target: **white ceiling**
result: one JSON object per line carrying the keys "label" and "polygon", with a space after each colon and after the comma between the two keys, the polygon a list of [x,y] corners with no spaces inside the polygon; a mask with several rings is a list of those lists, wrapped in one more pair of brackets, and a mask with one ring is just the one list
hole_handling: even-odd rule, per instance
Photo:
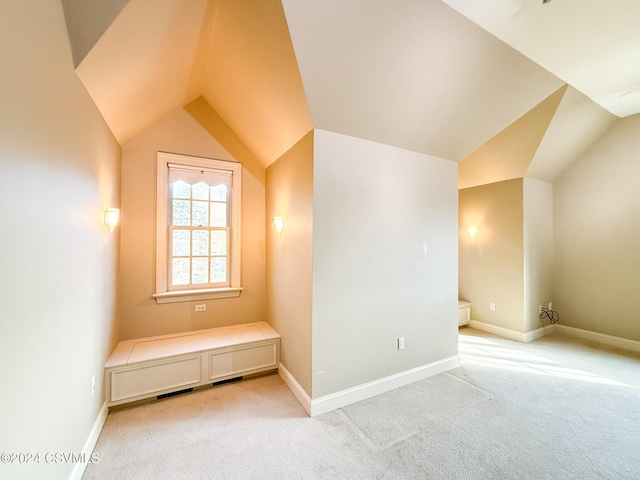
{"label": "white ceiling", "polygon": [[[630,115],[640,109],[640,0],[554,0],[543,6],[541,0],[235,0],[130,0],[122,7],[123,0],[63,0],[73,54],[80,60],[76,71],[122,145],[176,109],[202,97],[266,168],[313,127],[458,161],[464,159],[520,119],[564,85],[570,84],[532,159],[527,176],[552,181],[616,120],[614,115]],[[104,16],[100,21],[85,21],[93,15]]]}
{"label": "white ceiling", "polygon": [[623,117],[640,112],[640,0],[553,0],[545,4],[540,0],[441,0],[450,6],[561,79],[618,117]]}
{"label": "white ceiling", "polygon": [[562,100],[546,131],[526,172],[527,178],[535,178],[552,183],[578,158],[610,127],[615,123],[616,117],[608,111],[594,103],[574,88],[569,87],[564,95]]}
{"label": "white ceiling", "polygon": [[562,81],[438,0],[398,0],[373,2],[369,0],[282,0],[310,111],[315,127],[459,161],[532,108],[563,85]]}
{"label": "white ceiling", "polygon": [[[94,100],[118,141],[123,145],[170,113],[203,96],[265,168],[313,128],[280,0],[162,0],[130,0],[106,29],[101,29],[104,22],[91,22],[84,26],[98,29],[99,37],[76,68],[77,73]],[[68,6],[65,12],[68,25],[76,25],[92,15],[102,13],[81,2],[71,5],[71,0],[65,0]],[[87,40],[68,28],[73,51],[86,51]],[[119,3],[123,0],[105,0]]]}
{"label": "white ceiling", "polygon": [[77,73],[94,100],[118,141],[123,145],[170,112],[196,98],[201,90],[197,76],[192,73],[200,40],[200,29],[208,4],[208,0],[190,0],[188,8],[181,8],[181,0],[169,0],[153,4],[147,0],[132,0],[122,10],[76,68]]}

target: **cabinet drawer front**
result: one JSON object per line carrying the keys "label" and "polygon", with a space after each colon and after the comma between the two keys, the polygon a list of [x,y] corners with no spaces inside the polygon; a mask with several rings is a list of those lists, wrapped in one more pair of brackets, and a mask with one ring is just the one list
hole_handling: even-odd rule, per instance
{"label": "cabinet drawer front", "polygon": [[255,372],[277,367],[277,346],[275,342],[267,344],[211,353],[209,357],[209,379],[212,380],[222,377],[228,377],[248,372]]}
{"label": "cabinet drawer front", "polygon": [[188,358],[176,359],[168,362],[119,371],[111,372],[111,402],[137,397],[154,396],[161,392],[181,387],[200,383],[200,374],[201,356],[195,356]]}

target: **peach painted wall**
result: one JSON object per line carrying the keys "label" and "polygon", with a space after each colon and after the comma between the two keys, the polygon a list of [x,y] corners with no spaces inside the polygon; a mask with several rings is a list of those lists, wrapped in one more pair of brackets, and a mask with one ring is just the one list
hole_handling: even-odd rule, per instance
{"label": "peach painted wall", "polygon": [[[266,312],[267,320],[282,336],[281,362],[306,392],[311,397],[311,382],[312,266],[313,200],[313,131],[311,131],[284,155],[269,166],[266,172],[267,186],[266,193],[266,219],[267,261],[266,276],[267,308]],[[272,222],[274,216],[285,216],[286,226],[281,235],[276,232]]]}
{"label": "peach painted wall", "polygon": [[[158,151],[226,160],[234,160],[229,153],[183,109],[178,109],[134,139],[123,148],[122,174],[122,210],[120,272],[118,286],[118,313],[122,340],[133,338],[208,328],[264,320],[265,285],[264,203],[265,186],[244,167],[242,173],[242,285],[245,289],[239,297],[212,300],[157,304],[151,295],[155,292],[156,165]],[[206,312],[195,312],[194,304],[207,304]]]}
{"label": "peach painted wall", "polygon": [[[519,178],[459,190],[459,298],[472,303],[471,314],[472,319],[519,332],[525,332],[524,311],[524,262],[523,217],[523,178]],[[479,230],[473,240],[468,233],[468,226],[476,226]],[[495,310],[490,310],[490,303],[495,304]]]}
{"label": "peach painted wall", "polygon": [[473,152],[459,162],[459,188],[465,188],[524,177],[539,146],[567,89],[566,84],[555,92],[479,147]]}
{"label": "peach painted wall", "polygon": [[525,333],[549,325],[550,321],[546,319],[540,319],[539,305],[547,307],[549,302],[553,302],[553,267],[554,263],[553,246],[553,233],[554,229],[553,212],[553,184],[539,180],[524,177],[523,184],[523,243],[524,257]]}
{"label": "peach painted wall", "polygon": [[640,341],[640,255],[638,249],[640,242],[640,196],[638,192],[638,179],[640,175],[640,144],[638,140],[640,129],[640,113],[617,121],[598,141],[562,174],[554,185],[554,309],[558,310],[561,324],[591,331]]}

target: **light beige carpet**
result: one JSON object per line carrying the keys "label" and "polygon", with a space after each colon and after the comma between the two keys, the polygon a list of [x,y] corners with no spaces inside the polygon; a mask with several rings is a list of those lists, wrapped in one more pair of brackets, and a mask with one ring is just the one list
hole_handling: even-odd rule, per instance
{"label": "light beige carpet", "polygon": [[462,411],[490,398],[488,393],[451,374],[445,373],[409,385],[345,407],[340,410],[344,415],[345,421],[352,423],[355,430],[361,432],[363,439],[373,451],[382,450],[433,428],[439,423],[454,415],[459,415]]}
{"label": "light beige carpet", "polygon": [[461,330],[460,343],[462,367],[318,417],[309,418],[277,375],[253,378],[110,413],[94,451],[99,455],[99,463],[87,465],[84,480],[108,479],[422,479],[640,479],[640,356],[556,335],[526,345],[467,329]]}

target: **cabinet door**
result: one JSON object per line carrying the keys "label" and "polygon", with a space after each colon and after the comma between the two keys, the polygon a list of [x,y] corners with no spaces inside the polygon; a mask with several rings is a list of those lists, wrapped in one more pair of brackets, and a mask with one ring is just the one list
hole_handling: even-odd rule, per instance
{"label": "cabinet door", "polygon": [[209,355],[209,379],[214,381],[220,379],[230,378],[244,374],[255,373],[277,368],[278,355],[276,341],[271,343],[254,346],[237,347],[233,349],[227,349],[214,352]]}
{"label": "cabinet door", "polygon": [[200,383],[200,375],[201,355],[174,359],[164,362],[127,368],[119,371],[111,371],[111,394],[109,399],[111,403],[151,397],[163,393],[178,390],[182,387],[187,388],[196,384]]}

